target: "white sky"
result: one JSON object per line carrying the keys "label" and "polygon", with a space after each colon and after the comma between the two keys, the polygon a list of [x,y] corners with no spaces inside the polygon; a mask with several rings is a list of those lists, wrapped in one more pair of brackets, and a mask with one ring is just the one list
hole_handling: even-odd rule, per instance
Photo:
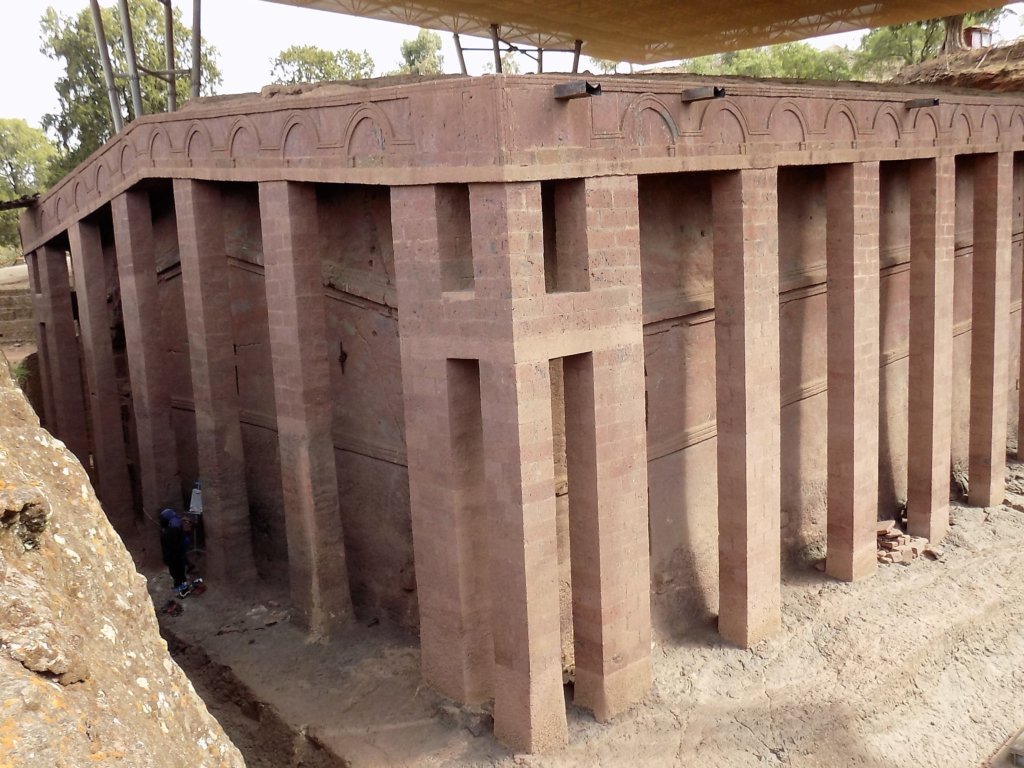
{"label": "white sky", "polygon": [[[252,0],[203,0],[202,30],[204,38],[218,49],[222,75],[221,94],[254,91],[270,81],[270,60],[280,51],[294,44],[311,44],[330,49],[368,49],[380,73],[398,67],[400,43],[418,34],[414,27]],[[54,7],[63,15],[68,16],[88,6],[88,0],[0,0],[0,71],[5,73],[0,79],[0,117],[20,117],[37,126],[43,114],[56,109],[56,97],[52,85],[61,72],[60,64],[40,54],[39,20],[47,6]],[[1024,3],[1010,5],[1017,14],[1005,20],[997,32],[997,39],[1012,40],[1023,33]],[[855,46],[861,33],[847,33],[809,41],[821,48],[835,44]],[[458,72],[458,62],[450,34],[442,34],[445,71]],[[563,72],[571,67],[571,54],[546,54],[545,69]],[[470,73],[479,73],[492,58],[490,52],[466,53]],[[185,23],[191,25],[192,3],[187,0],[175,0],[175,6],[181,8]],[[463,46],[486,46],[490,42],[463,37]],[[522,71],[532,71],[534,63],[520,56]],[[103,5],[111,5],[113,0],[101,0]]]}

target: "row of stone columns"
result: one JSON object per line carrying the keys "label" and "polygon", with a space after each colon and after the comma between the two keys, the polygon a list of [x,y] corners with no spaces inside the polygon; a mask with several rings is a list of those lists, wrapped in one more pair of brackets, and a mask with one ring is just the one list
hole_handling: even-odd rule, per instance
{"label": "row of stone columns", "polygon": [[[587,289],[553,294],[545,286],[541,183],[468,184],[473,273],[448,292],[442,273],[453,252],[449,186],[393,187],[392,203],[409,470],[424,675],[432,685],[461,702],[495,699],[495,733],[516,748],[541,749],[566,741],[560,660],[557,539],[549,361],[563,360],[578,702],[605,720],[640,698],[650,685],[650,635],[643,366],[637,179],[627,176],[584,179],[580,208],[568,187],[559,190],[572,236],[558,238],[584,253]],[[765,168],[716,173],[712,184],[718,441],[720,633],[739,646],[751,646],[781,626],[779,314],[777,170]],[[260,183],[260,207],[292,599],[298,618],[317,635],[328,635],[351,615],[331,429],[331,398],[315,187],[291,182]],[[827,171],[828,375],[828,572],[841,580],[858,579],[875,571],[879,409],[879,163],[831,165]],[[176,179],[174,189],[211,570],[227,578],[254,574],[234,360],[229,278],[220,194],[214,183]],[[908,160],[911,197],[908,513],[911,532],[937,541],[948,523],[952,359],[954,158]],[[1001,501],[1007,376],[1012,154],[975,157],[970,467],[972,503]],[[180,501],[148,194],[136,188],[116,197],[112,207],[144,503],[150,512]],[[127,496],[109,340],[99,231],[84,220],[71,228],[97,478],[105,504]],[[49,424],[69,441],[85,437],[77,354],[63,251],[44,246],[32,258]]]}
{"label": "row of stone columns", "polygon": [[[274,181],[260,185],[266,281],[293,614],[316,637],[325,637],[345,624],[352,615],[341,523],[332,431],[332,406],[314,187]],[[220,193],[216,184],[176,179],[174,193],[193,386],[199,466],[203,482],[208,571],[212,576],[239,581],[255,576],[235,371],[229,277]],[[74,223],[68,233],[79,300],[79,320],[89,398],[89,410],[85,410],[64,249],[46,246],[29,256],[38,325],[47,425],[94,471],[98,492],[113,523],[125,534],[135,525],[111,339],[103,248],[98,224],[88,219]],[[135,188],[115,197],[111,205],[144,510],[152,517],[165,506],[179,507],[182,502],[156,263],[152,216],[148,191]],[[92,452],[84,422],[86,412],[91,418]]]}

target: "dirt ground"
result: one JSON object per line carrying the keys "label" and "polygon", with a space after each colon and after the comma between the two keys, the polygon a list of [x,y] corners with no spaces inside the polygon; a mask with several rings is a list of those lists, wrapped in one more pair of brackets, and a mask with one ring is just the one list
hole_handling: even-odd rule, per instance
{"label": "dirt ground", "polygon": [[[784,632],[748,651],[724,646],[711,625],[680,639],[658,638],[653,649],[655,684],[646,702],[606,725],[569,705],[569,747],[551,756],[514,755],[493,740],[488,712],[460,710],[421,683],[416,639],[378,622],[362,623],[329,645],[310,645],[287,620],[283,593],[231,594],[214,583],[203,597],[186,599],[182,616],[160,618],[177,658],[253,767],[297,765],[497,765],[552,766],[689,765],[705,768],[926,765],[931,767],[1008,766],[1005,756],[996,755],[1024,724],[1024,495],[1007,492],[1008,505],[987,509],[954,506],[943,559],[880,566],[877,576],[856,584],[837,583],[809,566],[787,576],[783,589]],[[168,598],[169,578],[155,571],[149,581],[158,607]],[[1009,488],[1024,492],[1024,466],[1013,464],[1008,472]]]}

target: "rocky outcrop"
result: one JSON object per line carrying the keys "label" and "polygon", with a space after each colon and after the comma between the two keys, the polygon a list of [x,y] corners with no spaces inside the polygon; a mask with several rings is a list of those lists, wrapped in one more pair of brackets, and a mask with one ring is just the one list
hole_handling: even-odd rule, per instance
{"label": "rocky outcrop", "polygon": [[244,766],[242,758],[168,654],[143,577],[105,517],[81,465],[62,443],[40,428],[38,418],[12,380],[5,359],[0,354],[0,768],[104,766],[159,767],[168,766]]}

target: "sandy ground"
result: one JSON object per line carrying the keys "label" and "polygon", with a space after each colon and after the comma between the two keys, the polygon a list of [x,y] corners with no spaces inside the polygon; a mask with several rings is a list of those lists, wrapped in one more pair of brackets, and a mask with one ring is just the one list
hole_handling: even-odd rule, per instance
{"label": "sandy ground", "polygon": [[0,267],[0,290],[27,289],[29,285],[28,271],[26,263],[22,263],[6,267]]}
{"label": "sandy ground", "polygon": [[[204,597],[186,600],[182,616],[160,619],[173,636],[202,648],[220,671],[199,692],[214,697],[226,670],[248,690],[244,698],[232,693],[211,705],[254,766],[297,764],[299,758],[267,757],[251,737],[263,727],[247,696],[264,702],[301,737],[358,766],[417,765],[494,765],[565,766],[676,765],[730,768],[753,766],[871,766],[922,765],[953,768],[1010,764],[997,754],[1024,722],[1024,496],[1008,493],[1009,505],[988,509],[954,507],[943,560],[880,566],[876,576],[856,584],[836,583],[811,568],[787,576],[783,591],[784,632],[749,651],[726,647],[710,625],[679,641],[660,638],[653,648],[655,683],[649,699],[629,713],[603,726],[570,704],[568,748],[548,756],[513,755],[493,740],[487,714],[460,711],[421,683],[415,639],[374,621],[362,623],[329,645],[311,645],[285,620],[283,593],[230,594],[213,584]],[[149,582],[158,606],[168,597],[169,577],[154,571]],[[1009,483],[1024,491],[1024,466],[1010,465]],[[195,659],[182,659],[190,675],[198,669]]]}

